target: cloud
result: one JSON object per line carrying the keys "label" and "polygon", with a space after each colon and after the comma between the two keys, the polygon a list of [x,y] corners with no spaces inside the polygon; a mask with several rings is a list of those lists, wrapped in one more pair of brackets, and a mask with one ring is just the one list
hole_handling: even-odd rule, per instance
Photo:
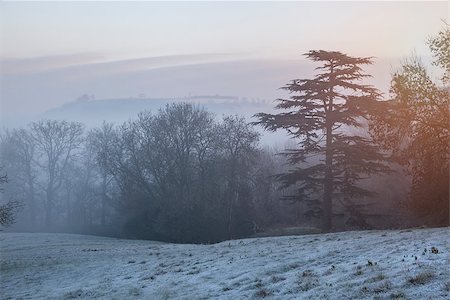
{"label": "cloud", "polygon": [[45,73],[64,69],[75,74],[80,71],[86,74],[86,70],[91,75],[109,75],[115,73],[129,72],[141,70],[192,64],[216,62],[231,60],[244,56],[241,54],[217,54],[213,53],[203,54],[194,54],[148,57],[107,61],[104,55],[92,53],[83,53],[81,54],[59,55],[22,59],[4,59],[0,60],[2,75],[20,75],[41,73]]}
{"label": "cloud", "polygon": [[103,60],[104,56],[100,54],[92,53],[78,53],[80,54],[58,55],[29,58],[23,58],[19,59],[13,58],[8,58],[0,59],[1,71],[2,75],[11,74],[15,74],[34,73],[43,72],[75,65],[85,64]]}

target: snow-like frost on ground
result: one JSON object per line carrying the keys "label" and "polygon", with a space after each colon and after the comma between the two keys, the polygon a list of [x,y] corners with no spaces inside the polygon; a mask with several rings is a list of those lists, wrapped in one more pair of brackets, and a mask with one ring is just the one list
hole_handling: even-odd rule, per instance
{"label": "snow-like frost on ground", "polygon": [[78,298],[131,299],[135,298],[154,299],[240,299],[265,297],[276,299],[448,299],[450,292],[449,269],[449,228],[393,231],[364,231],[314,235],[248,239],[228,241],[212,245],[184,245],[135,240],[125,240],[81,235],[63,234],[0,233],[1,290],[0,295],[2,299],[67,299]]}

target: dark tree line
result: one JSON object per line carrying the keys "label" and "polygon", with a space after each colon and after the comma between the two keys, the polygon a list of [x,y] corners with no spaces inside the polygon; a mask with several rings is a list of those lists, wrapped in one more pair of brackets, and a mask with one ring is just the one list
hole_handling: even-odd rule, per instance
{"label": "dark tree line", "polygon": [[[379,93],[374,87],[361,83],[368,76],[362,67],[372,63],[372,59],[353,57],[334,51],[310,51],[305,56],[318,64],[317,75],[311,79],[295,79],[284,87],[292,96],[288,99],[279,99],[276,107],[284,112],[276,114],[258,113],[256,123],[271,131],[283,129],[293,138],[293,144],[282,151],[265,149],[259,146],[259,136],[254,127],[239,116],[225,116],[221,119],[197,105],[185,103],[172,103],[155,113],[143,112],[134,119],[119,125],[104,122],[100,127],[88,130],[81,123],[51,120],[43,120],[31,123],[26,128],[5,130],[0,135],[0,165],[5,168],[0,174],[0,187],[5,190],[0,195],[0,225],[12,223],[19,208],[17,228],[25,230],[44,230],[69,231],[178,242],[213,242],[252,235],[259,231],[290,226],[321,227],[322,232],[352,228],[385,228],[393,224],[380,210],[383,203],[397,210],[396,220],[407,215],[407,210],[394,205],[404,199],[414,216],[409,225],[448,225],[449,203],[448,131],[449,127],[449,64],[450,34],[447,26],[438,36],[430,40],[430,47],[435,57],[435,65],[444,71],[440,81],[435,82],[418,58],[408,61],[393,75],[390,101],[380,101]],[[386,182],[401,165],[412,182],[409,198],[386,200]]]}
{"label": "dark tree line", "polygon": [[211,114],[193,105],[185,104],[173,104],[162,110],[157,114],[141,113],[137,120],[125,124],[115,131],[111,159],[107,160],[107,167],[119,183],[119,189],[130,217],[125,229],[157,239],[183,241],[213,241],[250,233],[248,223],[252,222],[251,209],[255,200],[252,196],[253,188],[251,178],[256,166],[258,135],[241,117],[226,117],[220,122],[216,122]]}
{"label": "dark tree line", "polygon": [[87,131],[81,123],[50,120],[44,120],[31,123],[27,128],[6,130],[1,134],[0,157],[10,180],[5,189],[4,199],[14,197],[24,204],[17,226],[25,230],[43,230],[72,231],[181,242],[211,242],[250,235],[263,228],[297,222],[291,208],[277,201],[281,192],[277,189],[278,184],[272,176],[274,171],[272,165],[282,165],[271,151],[259,148],[259,134],[240,116],[225,116],[221,120],[197,105],[178,103],[167,106],[156,113],[143,112],[135,119],[120,125],[104,123],[99,127]]}

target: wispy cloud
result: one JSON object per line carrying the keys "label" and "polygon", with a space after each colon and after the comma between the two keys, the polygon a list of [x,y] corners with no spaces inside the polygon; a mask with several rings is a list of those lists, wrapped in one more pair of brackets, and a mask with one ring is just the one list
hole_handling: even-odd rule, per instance
{"label": "wispy cloud", "polygon": [[106,59],[102,54],[94,53],[77,53],[79,54],[59,55],[46,56],[30,58],[8,58],[0,59],[1,71],[4,74],[13,74],[32,73],[43,72],[55,69],[71,66],[96,62]]}
{"label": "wispy cloud", "polygon": [[11,74],[12,75],[41,73],[63,69],[68,69],[74,72],[81,71],[89,71],[89,75],[97,75],[101,76],[119,73],[153,69],[157,68],[179,66],[203,63],[208,63],[228,61],[234,60],[245,57],[245,54],[231,53],[208,53],[147,57],[118,60],[107,60],[106,56],[101,54],[83,53],[84,54],[62,55],[49,56],[23,59],[6,59],[0,60],[1,68],[1,72],[5,75]]}

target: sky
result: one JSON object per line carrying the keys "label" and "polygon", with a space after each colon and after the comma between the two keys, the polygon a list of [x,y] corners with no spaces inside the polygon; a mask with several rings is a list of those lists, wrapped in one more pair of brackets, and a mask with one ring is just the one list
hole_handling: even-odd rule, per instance
{"label": "sky", "polygon": [[[398,2],[185,2],[34,2],[2,1],[0,5],[0,40],[1,116],[38,114],[72,100],[84,93],[95,94],[97,98],[131,96],[143,93],[149,96],[166,97],[182,96],[188,93],[206,93],[234,95],[244,97],[275,97],[277,89],[295,74],[306,75],[311,74],[311,68],[300,55],[311,49],[338,50],[356,56],[374,56],[376,65],[370,69],[376,76],[375,81],[386,91],[393,65],[413,52],[427,60],[430,55],[425,41],[443,27],[443,19],[448,21],[449,7],[448,1]],[[257,79],[260,74],[265,77],[263,89],[258,89]],[[146,78],[159,80],[159,85],[145,85]],[[203,77],[196,75],[196,69],[208,67]],[[252,88],[246,89],[242,81],[250,78]],[[214,82],[215,78],[222,80],[231,79],[227,84]],[[181,67],[184,75],[178,76]],[[286,67],[285,78],[282,67]]]}

